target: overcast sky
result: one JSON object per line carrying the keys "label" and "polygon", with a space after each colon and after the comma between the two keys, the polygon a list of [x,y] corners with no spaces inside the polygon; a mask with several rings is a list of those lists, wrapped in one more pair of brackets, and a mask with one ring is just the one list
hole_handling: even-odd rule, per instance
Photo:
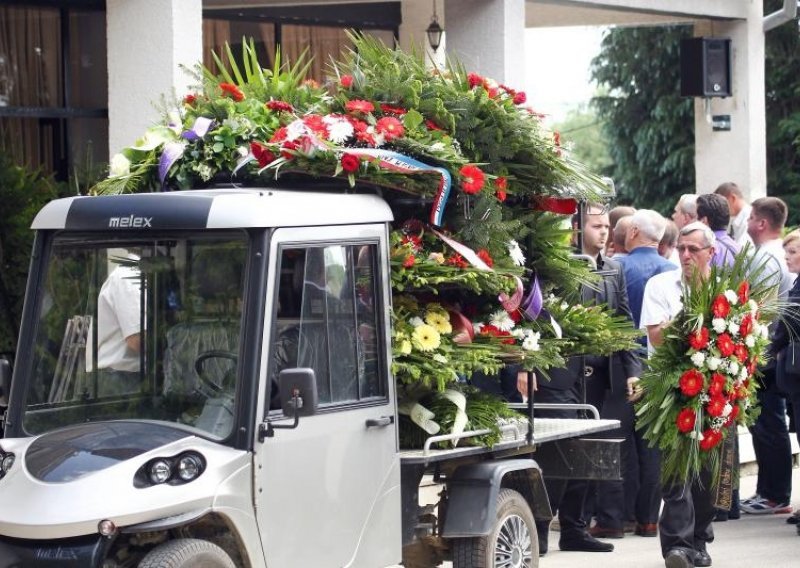
{"label": "overcast sky", "polygon": [[525,42],[527,67],[525,89],[528,102],[536,111],[549,115],[546,120],[549,124],[562,120],[568,110],[588,101],[594,93],[594,85],[590,83],[589,67],[591,59],[599,53],[601,39],[604,27],[561,27],[559,28],[537,28],[527,29]]}

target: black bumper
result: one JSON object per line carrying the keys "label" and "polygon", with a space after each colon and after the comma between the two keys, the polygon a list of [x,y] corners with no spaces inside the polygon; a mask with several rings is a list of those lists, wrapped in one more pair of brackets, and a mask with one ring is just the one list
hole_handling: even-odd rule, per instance
{"label": "black bumper", "polygon": [[103,560],[113,540],[99,535],[86,536],[64,539],[40,540],[16,539],[0,536],[0,568],[89,568],[102,566]]}

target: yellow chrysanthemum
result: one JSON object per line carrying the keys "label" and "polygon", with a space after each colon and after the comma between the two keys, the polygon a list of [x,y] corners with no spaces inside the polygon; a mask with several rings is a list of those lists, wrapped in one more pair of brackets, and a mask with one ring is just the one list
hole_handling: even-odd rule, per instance
{"label": "yellow chrysanthemum", "polygon": [[426,323],[432,326],[441,334],[448,334],[452,332],[452,327],[449,321],[449,316],[446,312],[434,311],[427,311],[424,318]]}
{"label": "yellow chrysanthemum", "polygon": [[412,341],[414,346],[421,351],[426,352],[436,349],[440,346],[441,340],[439,332],[432,325],[422,324],[415,329],[412,335]]}

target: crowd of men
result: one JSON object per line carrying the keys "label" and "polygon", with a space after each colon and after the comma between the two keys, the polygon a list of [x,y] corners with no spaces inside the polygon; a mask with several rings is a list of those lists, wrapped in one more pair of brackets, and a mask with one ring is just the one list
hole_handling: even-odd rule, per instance
{"label": "crowd of men", "polygon": [[[800,336],[800,330],[778,321],[772,323],[773,355],[760,369],[762,383],[757,395],[762,411],[751,430],[758,471],[757,494],[742,500],[735,489],[730,510],[715,510],[709,479],[662,487],[660,483],[661,464],[658,450],[650,447],[637,429],[633,403],[640,397],[639,376],[648,356],[662,341],[662,331],[683,307],[682,282],[694,279],[699,284],[710,275],[711,266],[731,265],[738,254],[754,255],[754,265],[765,266],[763,274],[778,291],[780,299],[800,304],[800,285],[793,285],[800,268],[800,230],[783,236],[788,211],[785,203],[776,197],[764,197],[749,203],[736,183],[721,184],[713,193],[681,195],[670,220],[653,210],[619,206],[611,209],[589,203],[574,220],[580,253],[592,260],[601,278],[599,284],[582,287],[582,301],[608,305],[611,310],[630,319],[632,325],[645,331],[639,350],[618,352],[609,357],[575,357],[564,368],[553,373],[552,380],[538,382],[536,402],[587,402],[598,407],[601,417],[620,420],[621,427],[609,434],[622,440],[623,481],[586,482],[546,480],[552,509],[560,524],[559,549],[610,553],[615,548],[607,539],[623,538],[627,532],[643,537],[660,537],[661,550],[667,568],[688,568],[713,565],[707,546],[713,539],[713,522],[739,518],[741,514],[788,514],[787,523],[800,523],[800,511],[793,513],[790,505],[792,460],[786,404],[795,401],[794,412],[800,417],[800,374],[796,394],[791,386],[793,378],[782,371],[784,354]],[[548,553],[549,522],[537,522],[540,556]]]}

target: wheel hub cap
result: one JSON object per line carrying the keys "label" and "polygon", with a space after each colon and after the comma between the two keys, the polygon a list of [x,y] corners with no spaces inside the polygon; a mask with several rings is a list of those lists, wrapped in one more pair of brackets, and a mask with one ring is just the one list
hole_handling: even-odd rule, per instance
{"label": "wheel hub cap", "polygon": [[495,548],[495,568],[529,568],[532,564],[531,533],[527,525],[522,518],[516,515],[511,515],[505,519],[498,533]]}

